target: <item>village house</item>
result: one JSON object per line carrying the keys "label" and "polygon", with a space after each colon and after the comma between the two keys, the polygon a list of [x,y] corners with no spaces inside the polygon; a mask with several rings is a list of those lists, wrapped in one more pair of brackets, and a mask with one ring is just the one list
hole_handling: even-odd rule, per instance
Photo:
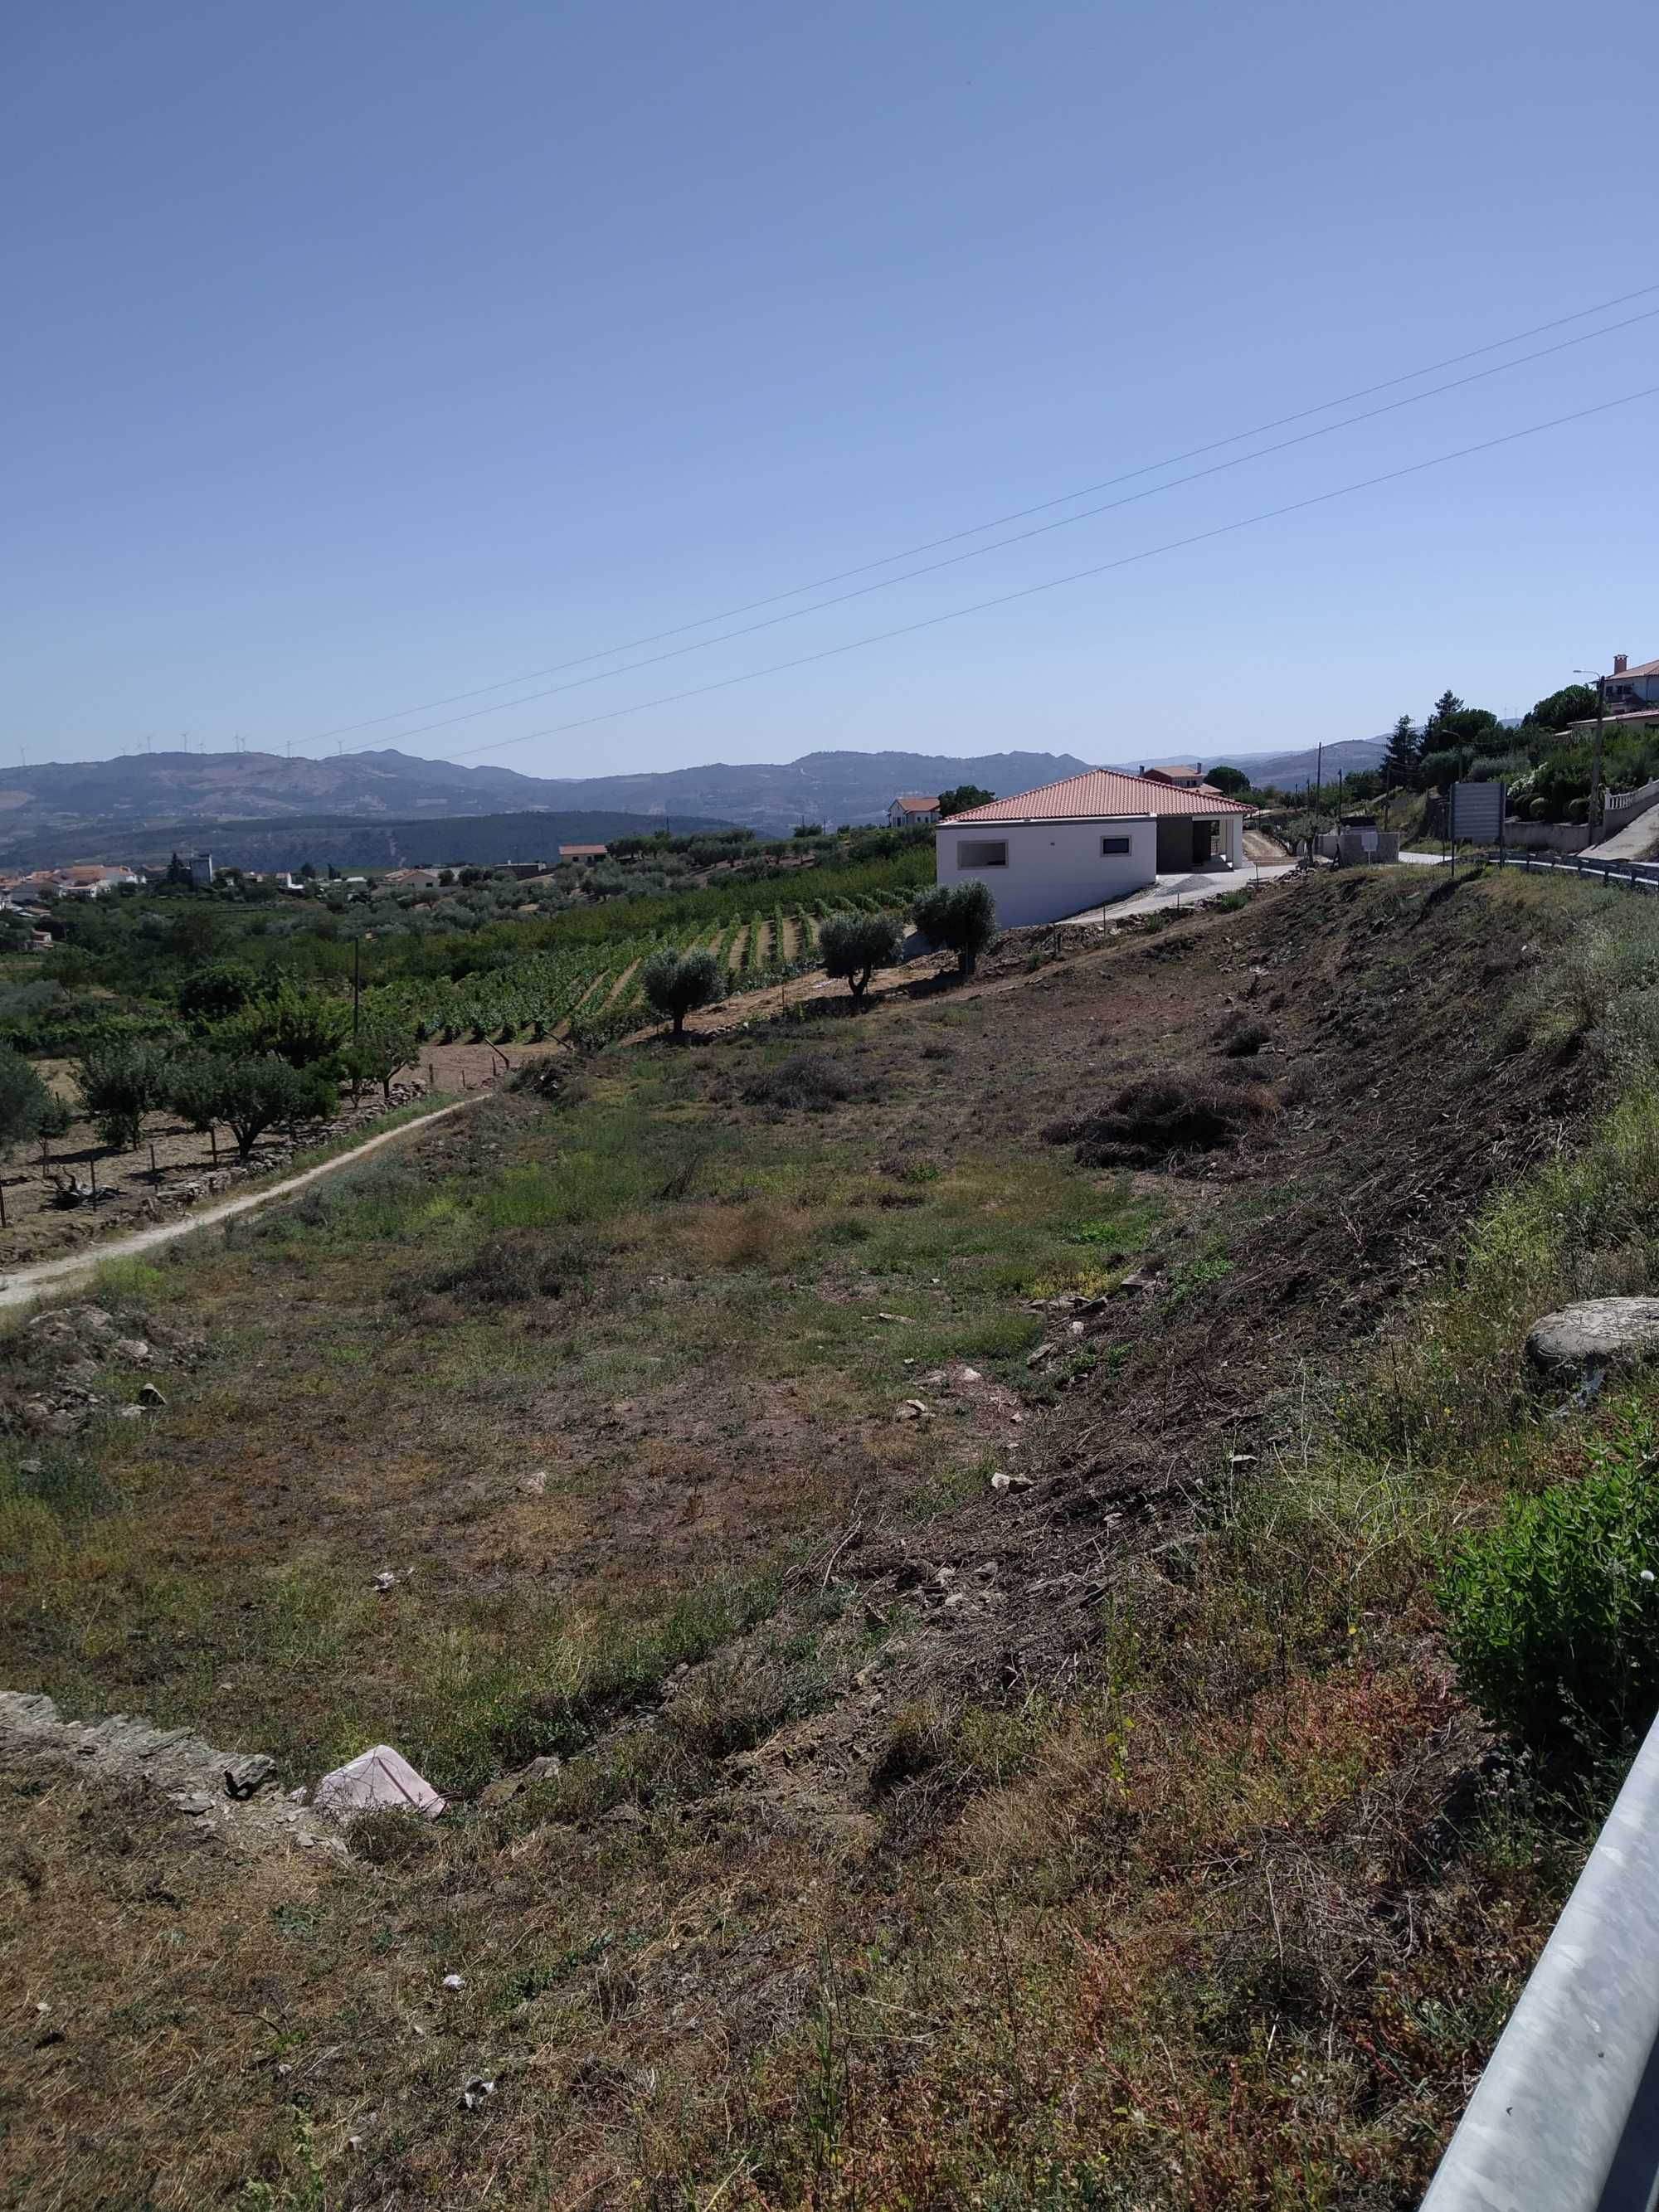
{"label": "village house", "polygon": [[886,816],[888,826],[897,828],[922,826],[939,823],[939,801],[938,796],[897,796],[890,802]]}
{"label": "village house", "polygon": [[1198,783],[1195,787],[1156,776],[1096,769],[968,811],[938,826],[935,873],[940,884],[981,880],[992,890],[1002,927],[1033,926],[1060,919],[1152,886],[1159,877],[1243,865],[1243,821],[1254,809]]}
{"label": "village house", "polygon": [[603,843],[573,843],[559,845],[558,858],[561,864],[574,862],[591,862],[608,858],[608,847]]}

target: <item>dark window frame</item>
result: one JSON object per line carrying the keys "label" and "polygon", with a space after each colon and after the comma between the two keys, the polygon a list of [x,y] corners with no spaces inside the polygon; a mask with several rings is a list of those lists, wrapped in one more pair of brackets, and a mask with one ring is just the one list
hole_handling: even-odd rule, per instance
{"label": "dark window frame", "polygon": [[[1000,840],[964,840],[959,842],[957,849],[957,864],[959,870],[1006,867],[1009,865],[1009,842],[1006,838]],[[997,858],[975,858],[969,855],[997,854]]]}

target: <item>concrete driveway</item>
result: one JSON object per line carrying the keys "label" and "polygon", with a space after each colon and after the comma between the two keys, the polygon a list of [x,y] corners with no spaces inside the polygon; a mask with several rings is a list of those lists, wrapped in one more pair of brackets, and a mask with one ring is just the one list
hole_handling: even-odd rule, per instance
{"label": "concrete driveway", "polygon": [[1293,872],[1293,862],[1274,865],[1247,863],[1237,869],[1205,869],[1183,876],[1161,875],[1154,885],[1119,902],[1088,909],[1066,918],[1058,927],[1097,927],[1162,909],[1188,907],[1255,884],[1276,881]]}

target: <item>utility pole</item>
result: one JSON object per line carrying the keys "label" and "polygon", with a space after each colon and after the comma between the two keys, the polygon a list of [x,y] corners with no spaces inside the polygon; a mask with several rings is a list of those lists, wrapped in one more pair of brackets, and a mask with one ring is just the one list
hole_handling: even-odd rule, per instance
{"label": "utility pole", "polygon": [[1589,819],[1591,845],[1598,842],[1602,805],[1602,768],[1606,677],[1604,673],[1586,669],[1574,669],[1574,674],[1592,677],[1595,688],[1595,708]]}
{"label": "utility pole", "polygon": [[354,942],[353,1006],[352,1010],[352,1035],[354,1045],[357,1042],[359,1032],[359,1007],[361,984],[361,950],[362,939],[360,935]]}
{"label": "utility pole", "polygon": [[1314,805],[1316,840],[1318,835],[1322,799],[1322,740],[1317,746]]}

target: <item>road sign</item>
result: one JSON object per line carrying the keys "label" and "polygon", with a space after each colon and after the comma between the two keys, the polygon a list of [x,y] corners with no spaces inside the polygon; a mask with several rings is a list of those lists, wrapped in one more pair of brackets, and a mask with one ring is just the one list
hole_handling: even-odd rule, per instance
{"label": "road sign", "polygon": [[1453,842],[1501,842],[1507,798],[1507,787],[1497,781],[1455,781],[1451,789],[1449,833]]}

